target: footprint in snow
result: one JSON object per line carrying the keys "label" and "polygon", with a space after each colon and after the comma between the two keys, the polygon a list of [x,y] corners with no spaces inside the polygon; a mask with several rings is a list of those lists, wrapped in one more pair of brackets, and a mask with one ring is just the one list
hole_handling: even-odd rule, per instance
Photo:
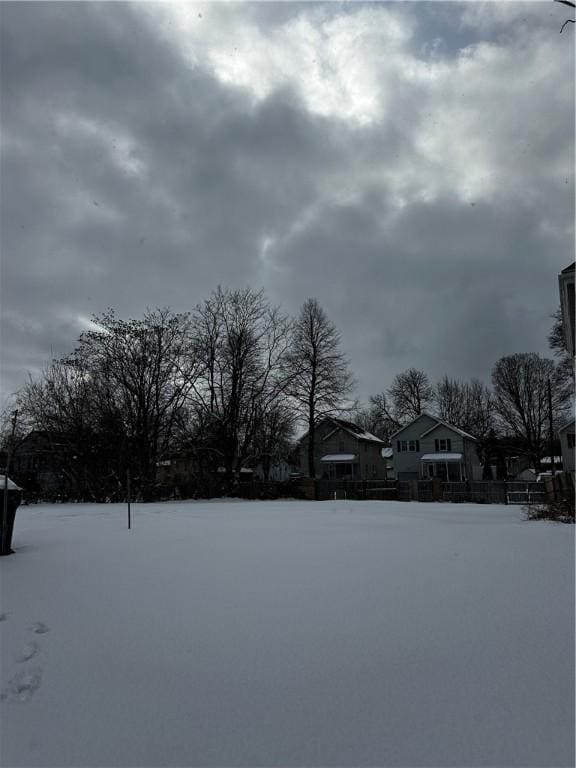
{"label": "footprint in snow", "polygon": [[8,690],[3,691],[2,696],[3,699],[9,698],[15,700],[26,701],[30,699],[38,689],[40,685],[42,677],[42,671],[39,667],[35,669],[28,669],[21,672],[14,676],[10,682]]}
{"label": "footprint in snow", "polygon": [[38,653],[39,648],[37,644],[33,641],[26,644],[22,649],[19,654],[15,655],[15,661],[18,663],[23,663],[30,660],[32,658]]}
{"label": "footprint in snow", "polygon": [[36,634],[44,634],[50,631],[48,626],[42,622],[37,622],[30,627],[30,631]]}
{"label": "footprint in snow", "polygon": [[8,619],[8,615],[10,614],[3,612],[5,613],[0,613],[0,622],[6,621]]}

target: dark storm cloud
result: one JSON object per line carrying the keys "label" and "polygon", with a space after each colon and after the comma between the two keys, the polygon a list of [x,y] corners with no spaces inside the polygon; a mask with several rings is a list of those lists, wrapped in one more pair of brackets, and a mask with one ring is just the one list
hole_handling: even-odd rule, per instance
{"label": "dark storm cloud", "polygon": [[353,361],[362,398],[387,386],[395,373],[413,364],[433,375],[488,376],[491,365],[503,353],[528,350],[545,352],[548,316],[557,306],[556,273],[572,258],[573,164],[573,79],[564,77],[574,59],[550,19],[518,4],[505,17],[493,8],[430,4],[213,4],[183,7],[111,3],[3,3],[1,23],[2,153],[2,392],[12,391],[52,355],[68,352],[90,315],[112,306],[120,316],[140,316],[148,305],[189,310],[219,283],[233,287],[264,286],[270,298],[294,313],[308,295],[318,297],[342,332],[344,344]]}
{"label": "dark storm cloud", "polygon": [[[262,275],[258,255],[262,231],[287,215],[292,215],[311,193],[306,188],[315,169],[330,161],[330,152],[313,120],[296,109],[288,93],[272,96],[253,109],[243,99],[205,73],[183,70],[181,60],[160,44],[132,10],[122,6],[41,6],[8,7],[3,20],[3,92],[9,94],[2,107],[7,139],[2,165],[5,194],[3,198],[3,299],[10,308],[4,319],[4,348],[6,359],[28,353],[9,370],[21,372],[34,358],[43,363],[49,354],[46,333],[60,353],[78,337],[79,324],[58,317],[86,316],[114,305],[123,313],[139,314],[145,306],[168,303],[187,310],[219,284],[241,285],[258,283]],[[9,387],[17,385],[22,376],[11,377]]]}
{"label": "dark storm cloud", "polygon": [[[345,342],[357,367],[362,367],[368,391],[376,392],[388,385],[391,375],[410,366],[420,367],[437,379],[444,375],[489,377],[490,367],[501,355],[542,347],[550,324],[547,314],[554,308],[555,297],[551,289],[548,307],[542,299],[542,286],[551,281],[549,265],[557,257],[537,230],[537,223],[524,216],[511,218],[488,206],[471,206],[464,213],[452,200],[412,207],[390,224],[384,225],[386,211],[363,200],[360,205],[326,212],[316,228],[293,240],[284,258],[294,265],[286,292],[293,295],[303,294],[310,282],[320,287],[320,299],[339,320]],[[532,274],[532,281],[522,281],[522,269]]]}

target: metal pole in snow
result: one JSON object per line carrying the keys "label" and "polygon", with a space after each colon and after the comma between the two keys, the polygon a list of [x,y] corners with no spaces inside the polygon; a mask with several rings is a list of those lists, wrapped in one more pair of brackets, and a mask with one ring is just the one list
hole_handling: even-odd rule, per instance
{"label": "metal pole in snow", "polygon": [[554,475],[555,466],[554,457],[554,440],[553,417],[552,395],[551,390],[551,381],[548,377],[547,386],[548,407],[549,429],[549,444],[551,468],[552,477]]}
{"label": "metal pole in snow", "polygon": [[128,519],[128,529],[131,530],[131,498],[130,475],[130,470],[128,467],[127,472],[127,497]]}
{"label": "metal pole in snow", "polygon": [[547,386],[548,405],[549,427],[550,460],[551,464],[551,475],[553,494],[553,499],[556,500],[556,484],[554,480],[555,474],[554,449],[553,410],[552,399],[551,382],[550,377],[548,377]]}

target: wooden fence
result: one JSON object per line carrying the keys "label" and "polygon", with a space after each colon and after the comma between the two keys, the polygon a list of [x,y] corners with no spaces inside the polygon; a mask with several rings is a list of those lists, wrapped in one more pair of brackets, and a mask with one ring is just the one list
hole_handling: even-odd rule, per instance
{"label": "wooden fence", "polygon": [[346,481],[326,480],[308,481],[308,490],[302,496],[309,499],[324,500],[332,499],[416,501],[425,502],[439,501],[493,504],[530,504],[541,503],[551,498],[551,490],[544,483],[527,482],[482,481],[470,482],[442,482],[438,480],[390,481]]}
{"label": "wooden fence", "polygon": [[443,482],[438,480],[376,481],[314,480],[303,478],[286,482],[243,480],[227,490],[222,483],[205,486],[182,488],[177,495],[173,489],[166,488],[161,496],[165,498],[213,498],[229,495],[250,500],[291,498],[313,500],[363,500],[432,502],[437,501],[492,504],[536,504],[557,499],[574,498],[574,483],[572,474],[564,473],[542,482],[491,481]]}

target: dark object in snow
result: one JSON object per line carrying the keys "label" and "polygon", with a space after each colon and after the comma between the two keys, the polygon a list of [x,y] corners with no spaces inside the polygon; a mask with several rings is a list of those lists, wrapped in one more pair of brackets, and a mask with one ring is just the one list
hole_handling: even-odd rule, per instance
{"label": "dark object in snow", "polygon": [[[0,556],[5,556],[13,553],[11,546],[16,511],[21,501],[21,489],[8,479],[7,488],[5,490],[5,479],[3,475],[0,475]],[[4,494],[7,494],[7,502],[5,507]]]}
{"label": "dark object in snow", "polygon": [[539,504],[532,504],[525,507],[526,518],[529,520],[547,520],[561,523],[572,524],[576,524],[576,517],[574,503],[574,499],[566,497],[561,499]]}

